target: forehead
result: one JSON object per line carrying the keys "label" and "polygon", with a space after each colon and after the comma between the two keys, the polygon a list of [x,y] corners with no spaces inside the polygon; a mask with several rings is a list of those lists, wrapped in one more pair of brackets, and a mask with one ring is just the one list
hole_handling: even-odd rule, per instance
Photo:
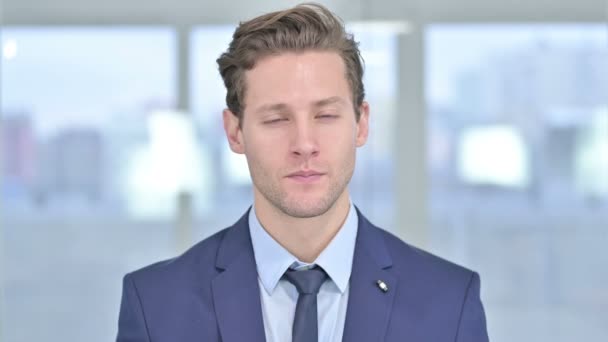
{"label": "forehead", "polygon": [[245,103],[246,107],[260,103],[270,103],[275,102],[300,104],[304,102],[310,102],[329,97],[343,97],[350,101],[350,95],[344,62],[337,52],[317,51],[306,51],[308,52],[294,53],[290,52],[266,57],[257,62],[254,68],[245,72]]}

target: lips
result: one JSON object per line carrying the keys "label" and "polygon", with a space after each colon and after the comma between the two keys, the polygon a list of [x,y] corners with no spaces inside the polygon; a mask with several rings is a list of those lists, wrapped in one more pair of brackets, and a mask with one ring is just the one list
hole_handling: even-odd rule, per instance
{"label": "lips", "polygon": [[287,178],[288,178],[297,182],[302,183],[312,183],[318,181],[324,174],[324,173],[313,170],[302,170],[295,172],[288,175]]}
{"label": "lips", "polygon": [[303,169],[303,171],[299,171],[289,174],[288,177],[309,177],[314,176],[323,175],[323,173],[317,171],[311,170],[304,171]]}

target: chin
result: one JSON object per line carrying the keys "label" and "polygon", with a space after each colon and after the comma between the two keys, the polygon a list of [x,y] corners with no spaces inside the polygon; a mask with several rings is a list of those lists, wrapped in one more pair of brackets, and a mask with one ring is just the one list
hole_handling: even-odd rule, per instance
{"label": "chin", "polygon": [[281,211],[287,215],[299,218],[307,218],[316,217],[324,214],[334,206],[335,202],[328,201],[328,199],[323,197],[305,198],[300,197],[283,201],[277,206]]}
{"label": "chin", "polygon": [[324,208],[312,207],[304,207],[298,206],[300,207],[284,207],[280,209],[285,214],[292,217],[301,218],[308,218],[317,217],[325,214],[328,210]]}

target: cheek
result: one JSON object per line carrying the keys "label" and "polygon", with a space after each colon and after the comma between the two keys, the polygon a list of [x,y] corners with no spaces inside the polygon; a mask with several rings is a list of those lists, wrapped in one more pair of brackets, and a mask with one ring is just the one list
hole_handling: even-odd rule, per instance
{"label": "cheek", "polygon": [[347,153],[348,151],[356,149],[356,131],[350,127],[342,127],[334,129],[323,132],[323,137],[324,145],[327,151],[334,151],[337,153]]}
{"label": "cheek", "polygon": [[271,143],[264,141],[249,141],[245,146],[245,152],[250,168],[254,168],[254,171],[259,170],[267,176],[272,173],[277,169],[281,167],[280,163],[281,157],[280,159],[281,154],[279,150],[281,144]]}
{"label": "cheek", "polygon": [[266,131],[258,131],[254,134],[245,135],[245,154],[249,155],[255,158],[258,162],[269,166],[280,167],[280,162],[284,161],[289,152],[290,140],[291,133],[287,130],[270,130]]}

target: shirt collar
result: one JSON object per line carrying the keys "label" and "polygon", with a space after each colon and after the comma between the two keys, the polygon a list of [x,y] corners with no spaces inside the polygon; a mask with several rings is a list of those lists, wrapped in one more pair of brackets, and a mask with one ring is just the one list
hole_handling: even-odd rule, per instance
{"label": "shirt collar", "polygon": [[323,268],[342,293],[345,293],[351,273],[353,257],[358,226],[358,220],[355,208],[351,201],[348,215],[343,225],[333,239],[312,264],[308,264],[300,261],[283,247],[266,232],[257,218],[254,207],[249,214],[249,227],[258,273],[262,283],[267,293],[272,294],[283,274],[290,267],[298,269],[311,265],[317,265]]}

